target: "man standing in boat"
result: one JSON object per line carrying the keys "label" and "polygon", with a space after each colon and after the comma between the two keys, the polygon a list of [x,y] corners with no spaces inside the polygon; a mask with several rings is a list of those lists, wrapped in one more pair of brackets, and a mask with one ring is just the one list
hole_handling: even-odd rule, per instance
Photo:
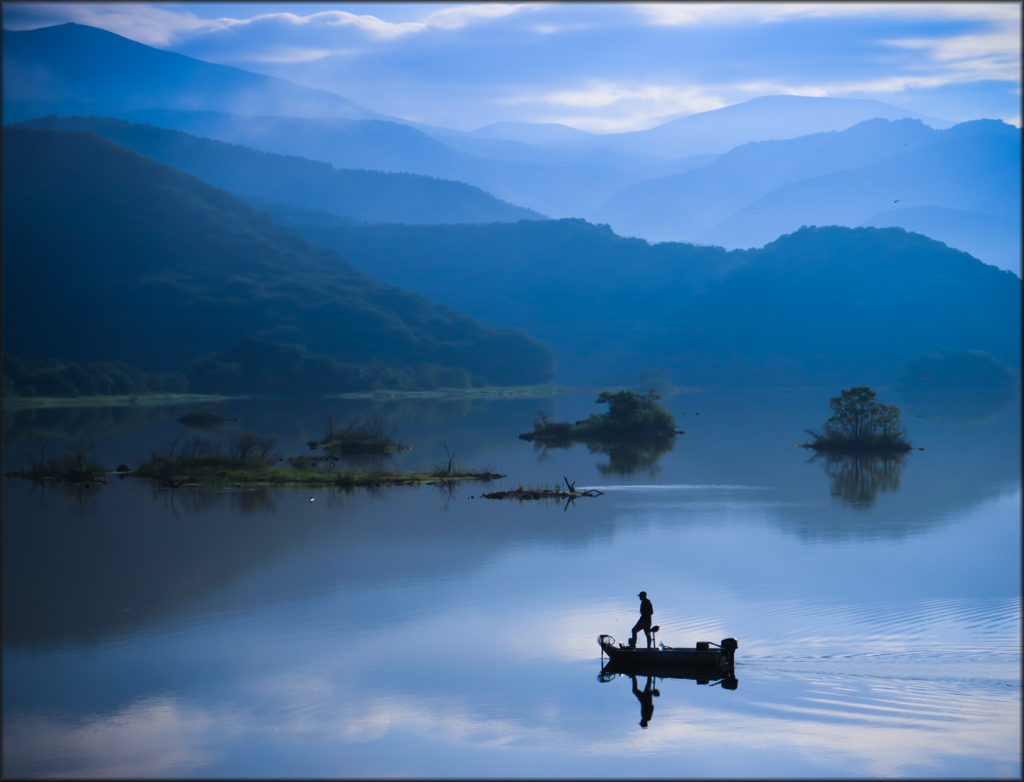
{"label": "man standing in boat", "polygon": [[651,633],[653,612],[653,606],[645,591],[641,591],[637,596],[641,599],[640,612],[641,615],[639,620],[632,629],[632,636],[629,643],[630,647],[635,647],[636,645],[638,631],[643,630],[647,643],[647,648],[651,648]]}

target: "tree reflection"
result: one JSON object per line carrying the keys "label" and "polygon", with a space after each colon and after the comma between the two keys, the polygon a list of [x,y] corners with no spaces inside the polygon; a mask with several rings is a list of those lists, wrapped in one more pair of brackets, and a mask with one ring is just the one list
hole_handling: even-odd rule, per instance
{"label": "tree reflection", "polygon": [[615,475],[629,476],[642,471],[647,471],[653,479],[663,469],[658,463],[662,456],[674,450],[675,440],[659,439],[645,442],[623,442],[612,444],[587,444],[590,453],[607,455],[610,459],[607,464],[597,463],[597,468],[602,475]]}
{"label": "tree reflection", "polygon": [[[629,476],[646,470],[653,479],[663,469],[658,463],[662,456],[674,450],[675,440],[660,438],[646,441],[622,441],[614,443],[586,443],[589,453],[609,456],[608,464],[597,463],[596,467],[602,475],[614,475]],[[543,462],[550,456],[549,451],[561,449],[566,450],[577,444],[571,440],[566,441],[534,441],[534,452],[540,454],[537,462]]]}
{"label": "tree reflection", "polygon": [[245,515],[258,512],[273,513],[277,509],[272,494],[265,488],[248,489],[231,491],[218,491],[200,488],[192,489],[170,489],[161,487],[152,489],[153,502],[160,502],[176,516],[179,510],[189,514],[201,514],[222,506],[227,502],[232,512]]}
{"label": "tree reflection", "polygon": [[820,453],[811,458],[809,462],[821,460],[830,482],[830,494],[853,508],[867,509],[873,506],[879,493],[899,491],[901,474],[906,458],[904,454],[864,454]]}

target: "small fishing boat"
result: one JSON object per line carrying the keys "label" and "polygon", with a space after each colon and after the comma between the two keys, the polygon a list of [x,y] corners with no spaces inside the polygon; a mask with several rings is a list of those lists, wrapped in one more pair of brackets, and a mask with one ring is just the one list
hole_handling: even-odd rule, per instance
{"label": "small fishing boat", "polygon": [[[722,670],[732,669],[735,663],[735,653],[738,648],[738,642],[732,638],[723,639],[720,644],[705,641],[699,642],[692,648],[667,646],[663,644],[649,648],[636,647],[616,642],[612,636],[603,634],[597,638],[603,654],[607,654],[611,665],[620,672],[650,673],[650,675],[658,675],[657,670],[668,672],[679,668]],[[657,631],[657,626],[652,629],[652,633]]]}

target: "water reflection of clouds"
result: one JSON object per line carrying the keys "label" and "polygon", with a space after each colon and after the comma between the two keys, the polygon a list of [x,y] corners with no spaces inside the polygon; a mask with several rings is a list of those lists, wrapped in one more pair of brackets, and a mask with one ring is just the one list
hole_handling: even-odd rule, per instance
{"label": "water reflection of clouds", "polygon": [[[203,659],[230,661],[231,675],[211,690],[198,688],[185,673],[166,681],[187,683],[178,696],[149,698],[86,720],[9,716],[5,721],[6,768],[94,777],[174,775],[217,767],[234,768],[249,752],[269,752],[293,774],[350,774],[351,751],[339,745],[366,745],[372,774],[403,773],[423,753],[434,759],[440,775],[482,773],[484,760],[522,774],[515,762],[542,764],[553,757],[608,766],[571,766],[628,776],[632,759],[643,756],[653,774],[671,774],[681,761],[693,775],[757,775],[768,764],[782,773],[893,776],[948,771],[962,761],[971,769],[1013,768],[1019,756],[1019,655],[1004,655],[995,677],[986,681],[972,662],[968,679],[958,651],[970,646],[992,652],[1019,640],[1019,597],[990,600],[904,600],[893,604],[840,606],[812,600],[764,600],[749,604],[723,590],[698,611],[687,605],[670,607],[681,594],[660,593],[663,633],[721,638],[724,615],[740,627],[739,694],[666,680],[649,731],[636,728],[636,702],[610,685],[597,684],[595,630],[636,612],[633,601],[589,599],[570,593],[559,604],[542,592],[526,596],[497,593],[493,585],[521,573],[520,562],[510,561],[482,573],[402,621],[355,630],[337,593],[219,621],[198,635],[149,638],[169,660],[195,660],[198,643]],[[357,599],[390,616],[390,597],[402,602],[401,591],[375,590]],[[333,767],[306,766],[310,754],[333,757]],[[873,616],[884,618],[872,633],[857,630]],[[472,760],[453,750],[490,750]]]}
{"label": "water reflection of clouds", "polygon": [[[222,704],[192,707],[182,698],[155,698],[82,721],[43,717],[16,717],[5,726],[6,772],[87,777],[138,777],[200,772],[222,758],[249,753],[271,741],[292,752],[288,767],[300,776],[310,770],[303,756],[312,745],[328,750],[335,758],[329,773],[346,774],[346,757],[338,744],[369,744],[378,759],[378,774],[416,761],[416,754],[407,755],[409,738],[427,739],[436,751],[467,748],[492,750],[475,761],[515,763],[532,755],[589,759],[613,774],[625,773],[635,758],[644,757],[651,773],[665,773],[682,761],[693,774],[756,775],[767,753],[789,756],[787,767],[840,775],[890,777],[947,771],[961,761],[983,758],[987,774],[1001,768],[1019,772],[1019,727],[1019,691],[986,693],[967,686],[954,693],[934,691],[929,683],[818,677],[811,682],[788,676],[769,678],[741,674],[741,691],[733,694],[666,680],[649,730],[635,728],[636,705],[611,689],[597,689],[598,700],[587,705],[595,712],[581,719],[577,708],[540,703],[531,713],[507,714],[503,705],[476,695],[414,695],[386,686],[354,686],[295,670],[258,684],[256,709]],[[459,755],[448,755],[444,769],[473,771]],[[753,699],[743,698],[743,690],[758,693]]]}
{"label": "water reflection of clouds", "polygon": [[192,706],[175,697],[156,697],[144,699],[109,713],[81,719],[34,714],[25,716],[11,715],[4,718],[4,776],[49,776],[87,778],[139,778],[171,775],[206,767],[218,754],[210,749],[215,739],[241,729],[243,721],[229,710]]}

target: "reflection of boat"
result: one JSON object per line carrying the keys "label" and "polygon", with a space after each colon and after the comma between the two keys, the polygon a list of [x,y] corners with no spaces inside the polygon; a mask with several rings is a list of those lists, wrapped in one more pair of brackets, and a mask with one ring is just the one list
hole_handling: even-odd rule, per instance
{"label": "reflection of boat", "polygon": [[[695,648],[670,647],[663,644],[659,647],[643,648],[617,644],[611,636],[602,634],[597,638],[603,654],[607,654],[610,661],[607,667],[617,673],[637,674],[676,678],[707,678],[719,672],[731,671],[735,662],[735,653],[738,648],[737,640],[731,638],[723,639],[719,645],[709,642],[698,642]],[[694,671],[702,676],[676,675],[683,670]]]}
{"label": "reflection of boat", "polygon": [[739,687],[733,666],[722,668],[710,666],[691,666],[679,665],[659,667],[633,663],[609,661],[601,670],[597,679],[602,682],[609,682],[619,675],[632,677],[635,681],[638,676],[661,679],[694,680],[698,685],[719,684],[725,689],[735,690]]}

